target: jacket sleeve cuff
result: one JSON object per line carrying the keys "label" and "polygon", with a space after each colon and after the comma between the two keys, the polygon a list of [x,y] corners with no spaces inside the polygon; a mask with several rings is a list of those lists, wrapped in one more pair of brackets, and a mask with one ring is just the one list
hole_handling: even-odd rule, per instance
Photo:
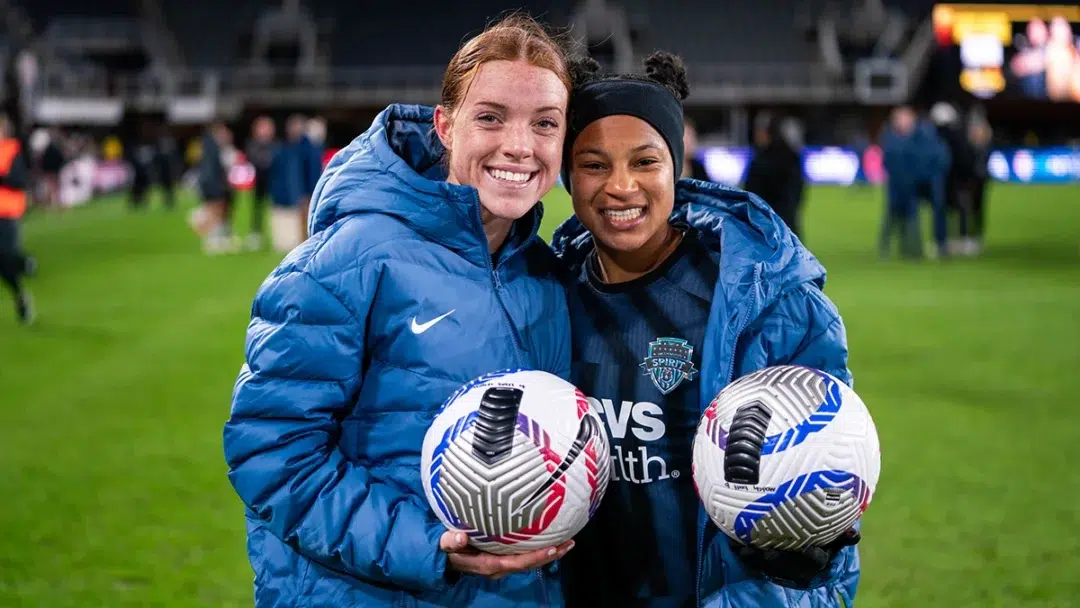
{"label": "jacket sleeve cuff", "polygon": [[383,557],[383,570],[390,580],[401,587],[421,591],[435,591],[447,589],[454,580],[449,574],[447,555],[439,547],[440,538],[445,528],[434,516],[426,506],[422,506],[410,500],[403,505],[394,523],[394,534],[399,537],[392,540]]}

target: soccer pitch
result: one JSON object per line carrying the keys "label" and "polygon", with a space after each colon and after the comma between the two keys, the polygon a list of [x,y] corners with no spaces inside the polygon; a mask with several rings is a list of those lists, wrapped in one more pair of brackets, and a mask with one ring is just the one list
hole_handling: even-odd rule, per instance
{"label": "soccer pitch", "polygon": [[[41,262],[41,276],[32,283],[40,314],[38,326],[19,329],[7,293],[0,300],[0,575],[0,606],[66,607],[177,606],[251,606],[251,573],[246,561],[241,504],[226,480],[220,437],[234,379],[242,361],[244,333],[254,291],[279,259],[271,253],[205,257],[186,224],[184,211],[129,212],[115,198],[61,215],[37,214],[26,222],[26,244]],[[989,195],[989,250],[981,259],[915,263],[883,262],[875,257],[881,194],[871,189],[812,189],[807,204],[807,243],[830,270],[826,291],[838,304],[848,327],[855,387],[875,416],[883,449],[881,483],[863,524],[863,575],[857,607],[1043,607],[1080,605],[1080,461],[1070,457],[1080,435],[1080,188],[996,186]],[[570,211],[565,196],[555,196],[547,208],[546,234]]]}

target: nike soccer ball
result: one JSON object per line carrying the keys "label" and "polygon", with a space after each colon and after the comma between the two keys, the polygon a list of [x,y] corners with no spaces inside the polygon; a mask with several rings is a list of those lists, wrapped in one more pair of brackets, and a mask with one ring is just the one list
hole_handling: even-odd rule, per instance
{"label": "nike soccer ball", "polygon": [[807,367],[779,366],[758,370],[725,387],[709,405],[699,423],[693,446],[693,476],[698,493],[711,520],[728,536],[740,542],[764,549],[796,550],[807,546],[827,544],[852,527],[869,504],[880,474],[880,450],[875,425],[865,405],[852,389],[831,375]]}
{"label": "nike soccer ball", "polygon": [[421,460],[421,475],[425,493],[434,512],[448,529],[465,531],[472,545],[483,551],[498,554],[519,553],[563,543],[581,531],[603,498],[609,476],[609,450],[603,423],[582,392],[564,380],[542,371],[510,370],[485,375],[466,384],[448,399],[425,435]]}

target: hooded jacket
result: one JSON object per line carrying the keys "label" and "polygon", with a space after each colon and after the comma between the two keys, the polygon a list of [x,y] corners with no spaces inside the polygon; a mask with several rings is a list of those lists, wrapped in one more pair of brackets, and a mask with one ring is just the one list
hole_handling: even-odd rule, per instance
{"label": "hooded jacket", "polygon": [[[715,396],[731,381],[765,367],[786,364],[802,365],[826,371],[849,385],[853,379],[847,367],[848,353],[844,326],[836,308],[822,291],[826,275],[825,269],[759,196],[721,185],[683,179],[676,186],[674,209],[670,221],[695,231],[703,242],[722,251],[720,272],[709,314],[701,361],[699,401],[702,413]],[[715,608],[818,608],[851,606],[860,574],[857,550],[852,547],[842,550],[809,591],[791,589],[773,583],[743,566],[731,550],[726,537],[708,518],[703,508],[698,511],[697,605]],[[577,218],[571,218],[556,231],[552,246],[574,276],[580,276],[580,270],[593,246],[592,237]],[[584,555],[585,545],[575,548],[574,560],[603,559]]]}
{"label": "hooded jacket", "polygon": [[445,182],[442,148],[434,134],[431,108],[393,104],[378,116],[371,128],[334,157],[316,186],[310,218],[311,238],[287,256],[258,289],[247,334],[246,359],[234,389],[231,415],[223,434],[230,481],[246,507],[249,557],[255,574],[255,603],[257,607],[460,606],[548,605],[562,603],[556,579],[538,570],[493,581],[471,575],[447,576],[447,556],[437,548],[444,529],[426,502],[420,479],[420,453],[425,433],[443,401],[472,378],[503,368],[531,368],[569,377],[569,323],[564,290],[551,274],[556,262],[549,249],[536,235],[542,215],[540,205],[516,223],[510,238],[493,260],[482,226],[477,190]]}

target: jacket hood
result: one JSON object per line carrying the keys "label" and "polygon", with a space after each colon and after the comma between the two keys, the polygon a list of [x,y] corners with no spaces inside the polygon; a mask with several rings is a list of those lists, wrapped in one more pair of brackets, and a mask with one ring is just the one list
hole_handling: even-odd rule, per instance
{"label": "jacket hood", "polygon": [[[826,274],[825,268],[801,243],[795,235],[761,198],[749,192],[717,184],[682,178],[676,186],[674,206],[670,223],[685,225],[703,235],[706,239],[720,243],[723,257],[720,279],[729,293],[743,292],[757,282],[765,302],[771,301],[790,288],[811,281],[820,287],[824,285]],[[551,244],[555,252],[576,275],[593,247],[591,235],[575,216],[566,221],[556,231]]]}
{"label": "jacket hood", "polygon": [[[442,161],[445,151],[434,130],[434,109],[426,106],[395,104],[389,106],[378,115],[369,129],[336,154],[324,171],[314,192],[308,230],[313,235],[324,230],[345,216],[369,213],[388,215],[400,220],[425,237],[471,258],[488,255],[488,246],[481,219],[478,193],[475,187],[446,183],[447,171]],[[540,225],[543,209],[538,205],[515,225],[516,240],[533,238]]]}

